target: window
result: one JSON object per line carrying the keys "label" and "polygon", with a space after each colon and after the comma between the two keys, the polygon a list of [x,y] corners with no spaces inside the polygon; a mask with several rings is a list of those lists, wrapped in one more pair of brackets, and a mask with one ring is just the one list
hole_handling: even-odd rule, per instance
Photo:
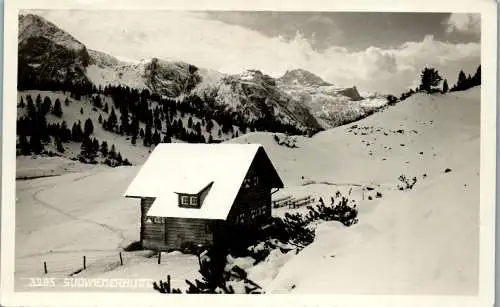
{"label": "window", "polygon": [[179,194],[179,206],[185,208],[199,208],[200,206],[200,199],[199,195],[193,194]]}
{"label": "window", "polygon": [[190,196],[190,204],[193,205],[198,205],[198,197],[196,196]]}
{"label": "window", "polygon": [[164,218],[160,217],[153,217],[152,220],[153,223],[156,224],[164,224]]}

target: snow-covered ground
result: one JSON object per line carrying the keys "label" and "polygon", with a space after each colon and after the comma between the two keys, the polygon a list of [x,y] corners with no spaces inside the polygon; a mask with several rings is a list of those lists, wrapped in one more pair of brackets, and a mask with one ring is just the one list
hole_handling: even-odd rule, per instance
{"label": "snow-covered ground", "polygon": [[[323,197],[327,203],[337,190],[351,194],[359,209],[359,223],[348,228],[337,222],[326,222],[318,225],[316,240],[297,255],[275,251],[264,262],[247,268],[250,277],[269,293],[457,294],[474,294],[478,292],[479,207],[480,87],[468,91],[434,96],[417,94],[399,104],[355,123],[322,132],[311,138],[296,137],[297,149],[278,145],[271,133],[250,133],[230,141],[240,143],[261,143],[281,175],[286,187],[278,192],[275,197],[287,195]],[[160,265],[146,252],[123,252],[124,265],[120,267],[118,253],[123,247],[139,238],[139,202],[121,196],[140,167],[134,166],[113,169],[98,167],[53,177],[17,181],[16,226],[16,278],[43,276],[43,261],[47,262],[50,276],[66,277],[82,268],[82,256],[87,256],[88,267],[74,276],[166,279],[167,274],[172,275],[174,287],[186,288],[183,279],[196,277],[198,266],[195,258],[185,255],[165,255]],[[401,191],[397,189],[398,177],[403,174],[418,181],[412,190]],[[18,160],[18,171],[30,169],[28,163]],[[281,215],[287,210],[296,211],[301,209],[280,208],[273,211],[275,215]],[[381,192],[382,198],[373,198],[376,192]],[[61,165],[68,164],[61,159]]]}

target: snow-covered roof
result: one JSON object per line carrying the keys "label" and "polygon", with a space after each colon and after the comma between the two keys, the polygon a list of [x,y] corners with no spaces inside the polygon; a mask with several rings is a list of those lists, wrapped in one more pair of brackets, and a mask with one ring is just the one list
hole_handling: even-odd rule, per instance
{"label": "snow-covered roof", "polygon": [[[152,216],[190,218],[217,219],[226,219],[250,166],[256,155],[260,150],[267,157],[261,145],[257,144],[201,144],[179,143],[161,143],[155,148],[127,189],[124,196],[129,197],[151,197],[156,198],[150,210],[147,214]],[[195,194],[206,188],[209,184],[212,184],[200,208],[184,208],[178,206],[178,193]],[[271,162],[269,166],[275,174],[274,187],[282,187],[282,183]]]}

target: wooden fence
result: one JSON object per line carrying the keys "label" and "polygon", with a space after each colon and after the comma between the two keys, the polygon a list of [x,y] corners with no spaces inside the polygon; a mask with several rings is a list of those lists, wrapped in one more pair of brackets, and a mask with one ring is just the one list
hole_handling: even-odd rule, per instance
{"label": "wooden fence", "polygon": [[279,208],[287,206],[290,208],[298,208],[309,204],[314,202],[315,200],[311,195],[299,198],[294,198],[291,196],[282,197],[278,199],[272,201],[272,204],[273,208]]}
{"label": "wooden fence", "polygon": [[273,208],[278,208],[283,207],[289,204],[290,201],[293,200],[291,195],[288,196],[280,198],[277,199],[272,201],[272,204]]}
{"label": "wooden fence", "polygon": [[296,199],[290,202],[289,207],[290,208],[298,208],[309,204],[313,202],[314,202],[314,198],[309,195],[309,196],[304,197]]}

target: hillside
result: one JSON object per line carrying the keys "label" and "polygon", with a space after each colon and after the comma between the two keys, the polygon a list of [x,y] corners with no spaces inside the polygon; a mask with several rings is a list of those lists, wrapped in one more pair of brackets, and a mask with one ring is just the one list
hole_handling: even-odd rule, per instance
{"label": "hillside", "polygon": [[[319,163],[305,166],[288,160],[282,171],[293,169],[295,179],[300,174],[315,181],[369,183],[386,187],[383,197],[374,204],[366,204],[360,215],[360,223],[347,229],[333,223],[326,223],[318,229],[318,239],[295,258],[285,265],[269,288],[270,292],[316,293],[333,292],[356,294],[388,293],[409,294],[476,294],[478,289],[479,199],[480,87],[466,92],[435,96],[415,95],[403,103],[343,129],[335,129],[321,133],[302,146],[302,153],[293,154],[297,161],[305,161],[305,157]],[[395,190],[397,178],[401,174],[418,179],[413,190],[402,192]],[[338,144],[334,149],[328,144]],[[276,159],[277,152],[270,154]]]}
{"label": "hillside", "polygon": [[[115,105],[122,105],[122,101],[114,101],[119,98],[138,99],[138,94],[130,98],[122,95],[111,97],[109,88],[129,91],[148,92],[149,103],[156,105],[183,105],[191,116],[200,120],[213,120],[215,124],[225,128],[221,134],[230,134],[230,121],[235,126],[234,135],[247,131],[265,131],[291,134],[310,135],[322,130],[347,123],[368,116],[387,103],[386,97],[378,96],[374,99],[363,99],[355,88],[337,88],[310,72],[301,69],[290,71],[280,78],[275,79],[258,70],[248,70],[238,74],[226,74],[202,68],[180,61],[166,61],[159,58],[151,58],[135,63],[120,61],[111,55],[98,51],[89,49],[76,38],[40,16],[28,14],[19,16],[19,26],[20,30],[18,39],[19,53],[18,90],[23,91],[49,91],[58,96],[60,92],[67,93],[77,100],[83,99],[89,101],[96,95],[104,95],[103,99],[113,99]],[[141,117],[139,121],[146,125],[146,119],[136,114],[138,101],[127,101],[124,106],[131,115]],[[214,139],[225,140],[215,132]],[[201,142],[201,132],[196,136]]]}
{"label": "hillside", "polygon": [[[402,102],[355,123],[321,132],[310,138],[263,132],[253,132],[234,138],[230,142],[263,144],[286,186],[272,197],[311,195],[328,199],[338,190],[346,194],[349,190],[359,209],[359,223],[348,228],[336,222],[324,222],[317,225],[315,241],[295,256],[295,251],[284,254],[278,251],[256,266],[245,266],[250,277],[270,293],[449,294],[460,295],[477,293],[478,287],[480,95],[480,86],[467,91],[432,95],[416,94]],[[87,256],[89,267],[74,276],[165,279],[166,274],[172,274],[174,287],[184,287],[184,279],[197,276],[197,265],[192,256],[173,254],[164,256],[161,266],[146,252],[124,252],[124,266],[117,265],[118,251],[138,238],[139,210],[137,201],[122,198],[122,193],[140,168],[136,166],[85,169],[77,170],[74,165],[69,167],[73,173],[54,177],[20,181],[16,185],[16,279],[18,289],[25,283],[18,278],[42,274],[41,262],[48,261],[49,276],[65,276],[80,269],[82,254]],[[399,175],[416,178],[417,182],[412,189],[399,190]],[[273,210],[273,216],[303,210],[281,208]],[[29,164],[18,163],[17,171],[26,174],[30,168]]]}
{"label": "hillside", "polygon": [[[57,101],[59,101],[62,113],[60,117],[55,115],[52,111],[48,111],[44,117],[46,122],[45,128],[50,139],[44,141],[43,150],[54,155],[76,160],[82,155],[82,136],[75,139],[74,125],[78,125],[83,130],[87,120],[91,121],[94,130],[89,136],[89,138],[98,140],[99,146],[96,151],[96,162],[103,162],[110,157],[102,152],[102,144],[106,141],[108,152],[114,145],[116,153],[120,153],[123,160],[127,159],[132,165],[139,165],[143,163],[152,149],[154,134],[158,133],[159,142],[168,139],[172,142],[183,142],[192,138],[196,135],[203,137],[203,141],[216,140],[221,141],[230,139],[235,135],[245,133],[238,126],[224,123],[224,127],[215,120],[206,119],[202,116],[186,112],[182,109],[169,112],[169,119],[165,118],[165,114],[161,105],[151,100],[146,102],[147,114],[152,118],[160,120],[154,127],[150,127],[144,122],[137,123],[137,131],[133,133],[120,133],[119,125],[123,124],[122,108],[108,95],[96,95],[77,99],[63,92],[41,91],[32,90],[18,92],[18,101],[23,101],[24,106],[18,106],[18,132],[19,138],[18,145],[19,153],[22,154],[23,146],[19,141],[33,122],[30,118],[28,106],[30,98],[36,106],[36,100],[40,96],[41,105],[48,100],[51,105],[47,109],[52,110]],[[117,124],[113,130],[103,124],[110,121],[112,111],[114,112]],[[150,143],[145,145],[146,131],[150,130]],[[33,139],[29,137],[28,150],[32,147]],[[58,144],[65,134],[69,135],[66,140],[61,141],[59,149]],[[167,128],[167,124],[176,126],[181,125],[179,129],[173,127]],[[53,132],[49,127],[55,124],[57,128]],[[64,133],[60,131],[64,125],[68,131]],[[96,107],[96,97],[98,97],[100,107]],[[134,133],[137,133],[135,144],[133,143]],[[27,155],[38,155],[34,152],[30,151]],[[34,107],[40,110],[44,107]],[[163,117],[163,121],[159,119]]]}

